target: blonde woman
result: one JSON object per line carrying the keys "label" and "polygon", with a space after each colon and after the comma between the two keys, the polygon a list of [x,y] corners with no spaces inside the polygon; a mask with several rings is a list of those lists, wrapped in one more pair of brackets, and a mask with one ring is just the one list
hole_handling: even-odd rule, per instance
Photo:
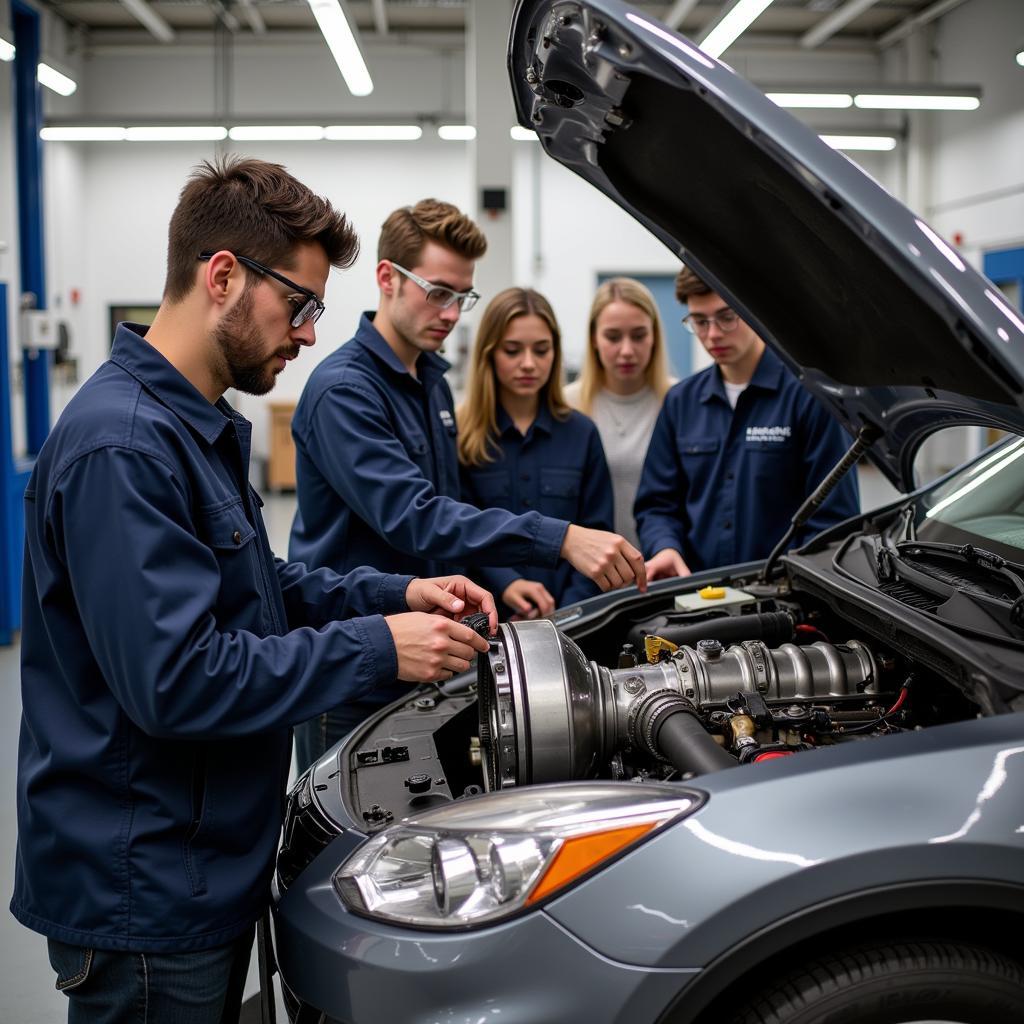
{"label": "blonde woman", "polygon": [[597,289],[589,315],[588,343],[580,379],[564,389],[566,401],[596,422],[609,466],[614,490],[614,530],[638,546],[633,505],[647,448],[665,395],[674,380],[668,375],[662,326],[654,298],[645,286],[631,278],[619,277],[608,280]]}
{"label": "blonde woman", "polygon": [[[610,476],[597,429],[591,421],[568,406],[562,397],[560,332],[551,307],[544,297],[531,289],[509,288],[496,295],[483,313],[476,338],[465,399],[458,411],[458,443],[463,500],[482,508],[499,507],[517,513],[533,510],[550,517],[606,531],[612,527],[612,493]],[[476,576],[504,604],[504,613],[530,619],[552,613],[554,608],[598,593],[598,587],[563,560],[553,569],[528,568],[526,575],[512,568],[477,567]]]}

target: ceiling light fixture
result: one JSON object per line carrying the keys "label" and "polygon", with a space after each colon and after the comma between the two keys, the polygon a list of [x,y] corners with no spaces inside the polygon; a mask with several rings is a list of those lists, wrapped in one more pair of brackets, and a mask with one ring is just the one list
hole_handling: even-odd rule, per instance
{"label": "ceiling light fixture", "polygon": [[823,134],[818,136],[834,149],[853,151],[867,151],[886,152],[894,150],[897,144],[896,138],[891,136],[849,135],[839,135]]}
{"label": "ceiling light fixture", "polygon": [[73,79],[57,70],[48,64],[40,62],[37,67],[37,79],[40,84],[63,96],[70,96],[77,90],[77,84]]}
{"label": "ceiling light fixture", "polygon": [[510,131],[511,138],[516,141],[538,141],[537,133],[529,129],[517,125],[512,127]]}
{"label": "ceiling light fixture", "polygon": [[975,95],[931,94],[920,93],[916,94],[900,93],[868,93],[854,95],[854,105],[861,109],[945,110],[956,110],[963,111],[976,110],[980,105],[980,98]]}
{"label": "ceiling light fixture", "polygon": [[208,141],[221,141],[227,137],[229,131],[222,126],[139,126],[126,128],[125,141],[136,142]]}
{"label": "ceiling light fixture", "polygon": [[[1024,68],[1024,48],[1016,54],[1016,63]],[[4,58],[0,54],[0,59],[11,59],[9,58]]]}
{"label": "ceiling light fixture", "polygon": [[810,93],[788,92],[767,92],[766,97],[778,105],[787,108],[816,108],[845,109],[853,106],[853,97],[848,93]]}
{"label": "ceiling light fixture", "polygon": [[700,47],[706,54],[718,58],[774,0],[738,0],[729,10],[699,42]]}
{"label": "ceiling light fixture", "polygon": [[105,141],[123,141],[127,135],[125,127],[103,126],[94,127],[80,126],[61,126],[59,127],[45,127],[40,130],[40,138],[45,141],[80,142]]}
{"label": "ceiling light fixture", "polygon": [[473,141],[476,137],[476,130],[474,126],[470,125],[440,125],[437,129],[437,134],[442,140],[451,141]]}
{"label": "ceiling light fixture", "polygon": [[327,140],[336,141],[414,141],[420,139],[422,135],[422,128],[417,125],[328,125],[324,131],[324,136]]}
{"label": "ceiling light fixture", "polygon": [[323,36],[350,91],[355,96],[367,96],[373,91],[373,83],[359,47],[354,28],[339,0],[307,0]]}
{"label": "ceiling light fixture", "polygon": [[16,49],[14,45],[2,37],[0,37],[0,61],[7,62],[13,61],[16,53]]}
{"label": "ceiling light fixture", "polygon": [[229,128],[228,135],[233,141],[318,141],[324,139],[324,130],[323,126],[301,125],[268,125],[262,126],[245,125]]}

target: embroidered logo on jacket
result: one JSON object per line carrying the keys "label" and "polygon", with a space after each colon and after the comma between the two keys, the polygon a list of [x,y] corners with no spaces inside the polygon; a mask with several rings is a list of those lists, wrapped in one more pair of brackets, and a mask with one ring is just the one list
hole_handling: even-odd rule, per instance
{"label": "embroidered logo on jacket", "polygon": [[454,425],[454,420],[451,412],[447,409],[443,408],[439,410],[439,416],[443,425],[447,429],[451,429]]}
{"label": "embroidered logo on jacket", "polygon": [[778,425],[774,426],[747,426],[746,431],[746,442],[769,442],[782,443],[791,436],[791,427],[787,425]]}

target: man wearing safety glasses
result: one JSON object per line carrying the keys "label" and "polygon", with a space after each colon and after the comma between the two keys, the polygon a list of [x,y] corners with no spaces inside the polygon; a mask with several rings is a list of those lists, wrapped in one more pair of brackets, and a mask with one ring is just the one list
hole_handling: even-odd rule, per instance
{"label": "man wearing safety glasses", "polygon": [[231,158],[195,169],[171,218],[164,297],[151,327],[119,324],[109,358],[74,396],[41,449],[25,495],[26,550],[22,634],[22,718],[17,797],[19,833],[13,914],[46,938],[58,989],[67,995],[70,1021],[237,1023],[256,921],[266,907],[291,755],[291,725],[381,687],[393,693],[396,678],[424,682],[448,679],[488,645],[458,618],[480,610],[498,625],[492,597],[462,576],[431,580],[358,569],[342,576],[273,557],[256,494],[248,483],[251,427],[222,397],[229,388],[262,395],[303,347],[312,346],[329,269],[350,267],[359,245],[346,218],[276,164]]}
{"label": "man wearing safety glasses", "polygon": [[[684,575],[704,569],[766,558],[785,532],[794,513],[848,449],[852,440],[726,301],[686,267],[676,278],[676,298],[689,307],[683,321],[713,360],[713,365],[675,385],[667,394],[647,452],[634,507],[640,541],[646,555],[649,580]],[[798,546],[821,530],[860,512],[856,476],[847,474],[792,541]]]}
{"label": "man wearing safety glasses", "polygon": [[[524,506],[520,516],[499,508],[481,510],[460,501],[454,405],[444,374],[450,365],[437,354],[464,311],[470,310],[480,296],[473,290],[474,264],[485,253],[486,241],[478,226],[451,204],[429,199],[391,213],[381,228],[376,275],[380,301],[376,312],[363,315],[354,338],[318,364],[304,390],[292,423],[297,452],[298,507],[291,534],[289,556],[312,567],[325,566],[341,572],[364,563],[382,571],[435,575],[456,565],[553,566],[563,557],[605,590],[646,581],[641,554],[620,536],[548,518]],[[396,687],[389,696],[379,689],[360,703],[346,705],[303,726],[296,733],[298,762],[303,768],[387,700],[397,699],[402,691]]]}

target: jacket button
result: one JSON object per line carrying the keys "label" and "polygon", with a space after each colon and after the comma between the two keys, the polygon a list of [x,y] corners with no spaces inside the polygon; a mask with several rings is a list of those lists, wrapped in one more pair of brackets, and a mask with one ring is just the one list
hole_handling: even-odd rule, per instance
{"label": "jacket button", "polygon": [[241,544],[242,538],[240,531],[236,530],[232,536],[233,542],[237,545]]}

